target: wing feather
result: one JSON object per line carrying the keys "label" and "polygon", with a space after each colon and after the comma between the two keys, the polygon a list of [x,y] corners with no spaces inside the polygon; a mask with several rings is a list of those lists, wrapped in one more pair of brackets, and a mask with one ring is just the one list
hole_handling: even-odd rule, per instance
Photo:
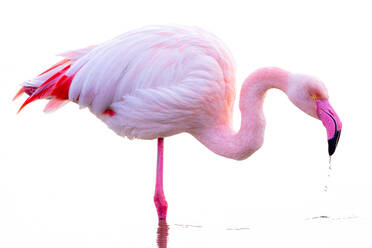
{"label": "wing feather", "polygon": [[[234,83],[235,71],[233,61],[229,52],[215,37],[203,31],[193,28],[159,27],[150,27],[127,33],[92,49],[73,64],[67,74],[76,74],[70,86],[69,99],[76,102],[83,107],[87,107],[119,134],[128,137],[151,138],[172,134],[190,129],[195,125],[202,125],[201,112],[207,111],[209,116],[215,116],[217,112],[226,111],[232,107],[235,94]],[[116,115],[103,115],[107,109],[113,110]],[[72,57],[74,53],[65,55]]]}

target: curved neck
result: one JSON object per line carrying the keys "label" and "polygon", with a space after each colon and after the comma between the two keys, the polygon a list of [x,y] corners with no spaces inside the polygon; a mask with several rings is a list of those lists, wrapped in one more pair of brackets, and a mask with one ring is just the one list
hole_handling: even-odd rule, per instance
{"label": "curved neck", "polygon": [[286,92],[287,89],[289,73],[279,68],[262,68],[252,73],[244,82],[241,90],[239,106],[241,113],[241,126],[239,131],[235,132],[232,128],[231,123],[217,125],[197,135],[194,135],[197,139],[211,150],[216,153],[223,156],[234,159],[239,160],[245,159],[251,155],[262,146],[264,137],[265,121],[263,110],[263,104],[266,91],[271,88],[276,88]]}

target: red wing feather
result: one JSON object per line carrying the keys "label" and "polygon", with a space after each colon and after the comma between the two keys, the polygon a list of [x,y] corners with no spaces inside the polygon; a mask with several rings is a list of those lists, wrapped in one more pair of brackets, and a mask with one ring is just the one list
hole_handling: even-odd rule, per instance
{"label": "red wing feather", "polygon": [[64,74],[70,67],[72,65],[68,65],[53,75],[49,78],[35,90],[32,94],[23,104],[18,111],[18,113],[28,104],[36,100],[46,98],[55,98],[61,100],[67,100],[68,96],[69,88],[74,75],[68,76]]}
{"label": "red wing feather", "polygon": [[13,98],[12,100],[14,101],[15,100],[24,93],[25,93],[24,87],[22,87]]}

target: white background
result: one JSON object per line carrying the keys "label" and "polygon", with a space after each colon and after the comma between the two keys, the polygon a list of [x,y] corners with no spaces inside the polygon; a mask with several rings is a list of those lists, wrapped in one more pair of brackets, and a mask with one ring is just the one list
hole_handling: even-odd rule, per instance
{"label": "white background", "polygon": [[[328,161],[326,133],[320,121],[306,115],[293,106],[283,93],[275,90],[268,92],[264,108],[267,124],[264,146],[247,160],[239,162],[220,157],[209,151],[189,135],[183,134],[165,139],[165,193],[168,201],[169,247],[371,247],[372,214],[371,145],[371,76],[372,40],[371,32],[372,16],[368,1],[185,1],[34,1],[5,1],[0,4],[1,45],[0,49],[0,103],[2,113],[0,135],[0,247],[156,247],[157,215],[152,201],[155,181],[156,141],[130,141],[117,136],[85,109],[81,110],[72,102],[53,114],[44,114],[42,110],[47,101],[35,102],[16,115],[22,100],[11,102],[21,83],[43,71],[59,59],[53,55],[68,50],[102,42],[129,30],[150,24],[172,24],[195,25],[210,31],[222,39],[233,53],[237,66],[237,90],[246,76],[258,67],[277,66],[295,72],[310,74],[322,79],[328,88],[331,103],[343,122],[343,130],[338,149],[332,160],[332,175],[327,179]],[[235,123],[239,129],[240,115],[236,104]],[[326,183],[330,189],[327,193],[322,190]],[[330,216],[326,219],[311,219],[318,216]]]}

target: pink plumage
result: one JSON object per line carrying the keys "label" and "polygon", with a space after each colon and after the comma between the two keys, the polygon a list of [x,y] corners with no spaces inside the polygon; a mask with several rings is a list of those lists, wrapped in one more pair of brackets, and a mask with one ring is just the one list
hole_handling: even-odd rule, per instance
{"label": "pink plumage", "polygon": [[188,132],[215,153],[230,158],[240,160],[248,157],[262,146],[265,122],[262,109],[265,93],[269,88],[277,88],[283,91],[296,106],[309,115],[322,120],[328,131],[330,155],[334,152],[341,128],[340,120],[327,101],[328,93],[323,83],[313,77],[291,73],[275,67],[259,69],[247,78],[243,84],[240,96],[240,109],[242,114],[240,131],[236,132],[232,129],[232,117],[235,94],[235,67],[231,54],[222,42],[212,34],[195,27],[180,27],[154,26],[128,32],[102,44],[64,53],[64,59],[32,80],[25,83],[15,98],[24,92],[30,95],[19,110],[36,99],[50,99],[44,111],[53,111],[68,101],[75,102],[82,107],[86,107],[118,134],[124,137],[146,139],[158,139],[158,151],[157,180],[154,198],[160,220],[166,218],[167,206],[162,186],[163,156],[163,138],[183,132]]}

